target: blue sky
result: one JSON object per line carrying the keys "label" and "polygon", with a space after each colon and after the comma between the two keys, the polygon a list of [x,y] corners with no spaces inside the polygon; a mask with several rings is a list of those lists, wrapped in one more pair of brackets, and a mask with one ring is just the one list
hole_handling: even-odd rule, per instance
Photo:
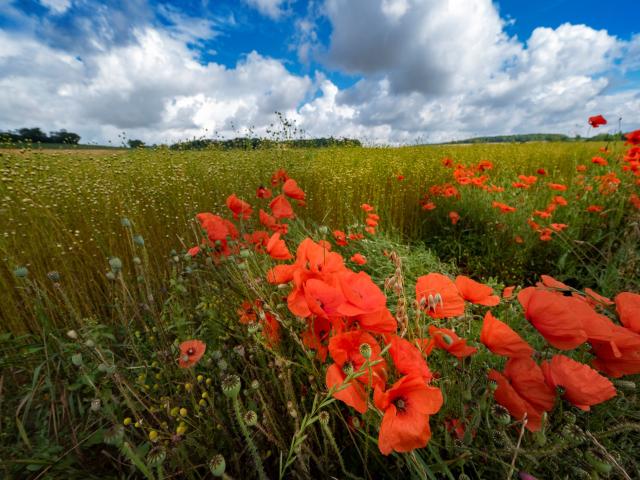
{"label": "blue sky", "polygon": [[637,1],[551,0],[540,2],[472,0],[197,0],[170,2],[149,0],[0,0],[0,87],[11,93],[10,110],[0,113],[0,130],[36,124],[46,129],[65,128],[81,133],[85,141],[105,142],[122,131],[154,143],[211,134],[231,136],[244,129],[265,132],[278,109],[299,124],[310,135],[356,136],[368,142],[397,144],[452,139],[472,135],[549,131],[585,135],[585,117],[597,113],[623,118],[625,126],[637,126],[640,101],[640,35],[632,12]]}

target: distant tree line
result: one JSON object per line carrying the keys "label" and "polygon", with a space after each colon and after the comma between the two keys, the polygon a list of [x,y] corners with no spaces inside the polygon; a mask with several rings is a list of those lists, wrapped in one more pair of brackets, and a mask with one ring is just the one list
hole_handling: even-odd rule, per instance
{"label": "distant tree line", "polygon": [[231,139],[224,140],[214,139],[195,139],[176,143],[170,146],[171,149],[189,150],[210,149],[219,149],[226,150],[231,149],[252,150],[273,148],[279,146],[283,146],[295,148],[313,148],[336,147],[361,147],[362,145],[360,141],[356,139],[341,138],[337,139],[332,137],[327,138],[276,140],[252,137],[238,137]]}
{"label": "distant tree line", "polygon": [[447,142],[445,143],[457,144],[492,143],[514,143],[537,142],[560,142],[589,141],[608,142],[613,141],[624,140],[623,133],[608,134],[604,133],[591,137],[584,138],[579,135],[572,137],[562,134],[552,134],[537,133],[533,134],[522,134],[510,135],[490,136],[476,137],[457,141]]}
{"label": "distant tree line", "polygon": [[48,134],[37,127],[33,128],[22,128],[11,131],[0,131],[0,141],[3,143],[31,143],[54,144],[62,144],[77,145],[81,138],[78,134],[62,129],[58,131],[53,131]]}

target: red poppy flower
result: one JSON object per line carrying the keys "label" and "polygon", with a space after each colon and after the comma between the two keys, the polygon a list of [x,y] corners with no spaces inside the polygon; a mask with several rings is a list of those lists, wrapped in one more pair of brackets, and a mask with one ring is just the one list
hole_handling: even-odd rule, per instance
{"label": "red poppy flower", "polygon": [[423,202],[421,205],[423,210],[427,211],[431,211],[435,209],[436,208],[436,204],[435,203],[431,201],[426,201],[428,202]]}
{"label": "red poppy flower", "polygon": [[357,315],[348,319],[353,324],[357,324],[358,327],[369,332],[382,333],[391,333],[397,331],[397,321],[386,307],[374,312]]}
{"label": "red poppy flower", "polygon": [[456,225],[460,219],[460,215],[456,212],[455,211],[451,211],[450,213],[449,211],[449,217],[452,224],[452,225]]}
{"label": "red poppy flower", "polygon": [[597,128],[602,125],[606,125],[607,124],[607,120],[601,115],[596,115],[598,116],[592,116],[588,118],[588,122],[591,127],[596,128]]}
{"label": "red poppy flower", "polygon": [[392,451],[401,452],[407,452],[426,446],[431,436],[429,421],[430,416],[438,412],[442,406],[443,400],[442,393],[438,388],[427,386],[423,378],[415,373],[401,378],[386,392],[376,389],[374,395],[375,406],[383,411],[384,415],[380,427],[378,443],[380,451],[383,455],[389,455]]}
{"label": "red poppy flower", "polygon": [[283,194],[277,196],[273,199],[269,205],[273,215],[276,219],[291,218],[296,217],[290,204]]}
{"label": "red poppy flower", "polygon": [[640,130],[636,130],[626,134],[625,135],[626,140],[625,144],[638,145],[640,145]]}
{"label": "red poppy flower", "polygon": [[[329,342],[329,354],[335,363],[328,368],[326,375],[326,383],[328,388],[333,388],[343,384],[348,374],[358,370],[362,367],[366,360],[360,352],[360,345],[367,343],[372,352],[369,360],[372,362],[379,359],[379,355],[381,350],[375,338],[368,333],[360,331],[354,331],[333,336]],[[367,411],[367,399],[363,384],[376,386],[384,384],[386,377],[386,366],[384,361],[371,367],[371,379],[368,370],[362,375],[348,382],[348,386],[334,393],[333,396],[362,413]]]}
{"label": "red poppy flower", "polygon": [[575,361],[563,355],[555,355],[550,362],[543,362],[541,366],[548,384],[554,387],[560,386],[564,388],[563,398],[579,408],[586,411],[590,410],[590,406],[596,405],[616,396],[616,390],[611,382],[587,365]]}
{"label": "red poppy flower", "polygon": [[413,373],[420,375],[425,382],[430,382],[432,375],[420,350],[414,345],[407,340],[392,334],[389,342],[391,345],[389,351],[395,366],[399,373],[406,375]]}
{"label": "red poppy flower", "polygon": [[640,294],[636,294],[628,292],[622,292],[615,297],[616,308],[620,321],[625,327],[634,332],[640,334]]}
{"label": "red poppy flower", "polygon": [[509,357],[532,356],[534,349],[514,331],[509,326],[492,315],[490,311],[485,314],[481,333],[480,340],[489,350],[495,354]]}
{"label": "red poppy flower", "polygon": [[509,358],[503,374],[492,369],[489,373],[489,379],[498,383],[494,395],[496,402],[505,407],[514,418],[521,420],[526,416],[527,420],[526,428],[532,431],[540,431],[543,412],[552,410],[555,399],[555,392],[547,385],[541,368],[529,357]]}
{"label": "red poppy flower", "polygon": [[596,156],[592,158],[592,163],[603,166],[607,166],[608,164],[607,160],[601,157],[597,156]]}
{"label": "red poppy flower", "polygon": [[640,374],[640,335],[624,327],[620,326],[614,325],[611,340],[607,342],[591,341],[593,352],[597,357],[593,362],[594,366],[608,375],[615,378],[625,375]]}
{"label": "red poppy flower", "polygon": [[328,348],[326,344],[329,338],[329,334],[331,330],[331,324],[328,319],[312,317],[309,321],[307,328],[302,334],[301,336],[303,344],[308,347],[317,352],[318,358],[323,362],[325,361],[328,352]]}
{"label": "red poppy flower", "polygon": [[492,288],[488,286],[475,281],[465,276],[460,275],[455,279],[455,284],[459,292],[466,301],[479,305],[490,306],[494,306],[499,304],[500,300],[497,295],[492,295]]}
{"label": "red poppy flower", "polygon": [[591,205],[587,207],[587,211],[593,213],[598,213],[603,211],[604,209],[604,207],[599,205]]}
{"label": "red poppy flower", "polygon": [[354,272],[347,270],[337,276],[345,301],[338,308],[338,312],[344,316],[353,316],[378,312],[386,306],[386,298],[380,289],[366,272]]}
{"label": "red poppy flower", "polygon": [[498,208],[503,213],[511,213],[516,211],[516,208],[500,202],[494,201],[492,203],[492,207],[494,208]]}
{"label": "red poppy flower", "polygon": [[615,304],[610,299],[601,295],[589,288],[585,288],[585,293],[587,296],[586,301],[592,306],[608,306]]}
{"label": "red poppy flower", "polygon": [[459,359],[475,354],[477,349],[466,344],[466,340],[460,337],[452,330],[444,328],[438,328],[433,325],[429,325],[429,334],[434,341],[436,346],[446,351]]}
{"label": "red poppy flower", "polygon": [[629,198],[630,203],[638,210],[640,210],[640,196],[634,193],[632,193]]}
{"label": "red poppy flower", "polygon": [[540,275],[541,281],[537,283],[537,287],[546,287],[550,289],[558,290],[563,291],[571,291],[573,288],[549,275]]}
{"label": "red poppy flower", "polygon": [[280,183],[284,183],[289,179],[288,175],[284,169],[279,169],[272,175],[271,179],[271,183],[274,187]]}
{"label": "red poppy flower", "polygon": [[345,232],[338,230],[333,230],[333,235],[337,245],[342,246],[348,246],[347,237],[345,233]]}
{"label": "red poppy flower", "polygon": [[514,238],[515,243],[519,244],[523,244],[524,243],[524,239],[520,235],[516,235]]}
{"label": "red poppy flower", "polygon": [[547,173],[545,169],[543,168],[539,168],[536,173],[541,176],[546,176]]}
{"label": "red poppy flower", "polygon": [[442,159],[442,165],[445,167],[452,167],[453,165],[453,160],[450,158],[446,157]]}
{"label": "red poppy flower", "polygon": [[356,253],[349,259],[353,262],[359,265],[363,265],[367,263],[367,261],[365,257],[359,253]]}
{"label": "red poppy flower", "polygon": [[203,356],[206,350],[206,344],[199,340],[189,340],[180,344],[179,348],[180,352],[178,363],[181,368],[189,368],[195,365]]}
{"label": "red poppy flower", "polygon": [[563,350],[571,350],[587,341],[588,337],[585,331],[580,317],[576,315],[573,309],[575,304],[565,301],[570,298],[554,292],[529,287],[524,289],[518,294],[518,298],[525,312],[525,317],[543,336],[553,347]]}
{"label": "red poppy flower", "polygon": [[554,196],[552,201],[557,205],[563,206],[567,206],[568,204],[567,200],[562,196],[561,195],[558,195]]}
{"label": "red poppy flower", "polygon": [[374,210],[374,209],[375,208],[370,205],[365,203],[361,205],[361,209],[366,212],[370,212]]}
{"label": "red poppy flower", "polygon": [[285,242],[280,237],[280,233],[276,233],[271,236],[266,246],[266,250],[269,255],[273,258],[277,260],[288,260],[293,258],[287,247]]}
{"label": "red poppy flower", "polygon": [[585,172],[587,170],[587,166],[585,165],[579,165],[576,167],[576,171],[579,172]]}
{"label": "red poppy flower", "polygon": [[503,291],[502,296],[503,299],[507,299],[511,298],[516,287],[514,286],[507,286],[509,287],[505,287]]}
{"label": "red poppy flower", "polygon": [[246,202],[240,199],[234,194],[232,194],[227,198],[226,203],[227,207],[233,212],[233,216],[236,220],[241,217],[244,219],[248,219],[253,211],[250,205]]}
{"label": "red poppy flower", "polygon": [[402,181],[406,178],[402,175],[397,175],[396,178],[400,183]]}
{"label": "red poppy flower", "polygon": [[293,199],[297,200],[299,205],[304,205],[305,198],[306,196],[304,191],[298,186],[297,182],[293,179],[288,179],[283,186],[283,193],[287,196]]}
{"label": "red poppy flower", "polygon": [[256,197],[266,199],[271,198],[272,194],[271,190],[263,186],[259,186],[256,192]]}
{"label": "red poppy flower", "polygon": [[548,186],[551,189],[557,191],[565,191],[567,190],[567,186],[562,184],[554,183],[549,183]]}
{"label": "red poppy flower", "polygon": [[465,302],[453,281],[444,275],[436,273],[431,273],[427,275],[419,277],[416,284],[416,299],[425,309],[428,315],[434,318],[447,318],[461,316],[464,312]]}
{"label": "red poppy flower", "polygon": [[198,255],[201,251],[201,248],[198,246],[194,246],[187,251],[187,255],[194,257]]}

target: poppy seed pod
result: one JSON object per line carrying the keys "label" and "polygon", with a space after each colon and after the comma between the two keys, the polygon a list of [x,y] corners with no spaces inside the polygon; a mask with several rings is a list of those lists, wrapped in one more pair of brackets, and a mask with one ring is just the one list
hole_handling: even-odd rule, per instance
{"label": "poppy seed pod", "polygon": [[146,461],[147,459],[147,464],[151,467],[158,467],[163,463],[166,458],[166,451],[163,447],[159,446],[151,450],[147,456]]}
{"label": "poppy seed pod", "polygon": [[323,425],[328,425],[330,418],[330,417],[329,413],[325,411],[321,411],[318,415],[319,422]]}
{"label": "poppy seed pod", "polygon": [[371,346],[367,343],[362,343],[359,347],[359,351],[362,356],[366,359],[370,358],[372,354],[372,350]]}
{"label": "poppy seed pod", "polygon": [[225,460],[223,456],[219,454],[213,456],[209,463],[209,467],[211,472],[214,476],[221,477],[225,472],[226,468],[226,464]]}
{"label": "poppy seed pod", "polygon": [[235,375],[228,375],[222,382],[222,390],[225,396],[229,398],[236,398],[240,392],[241,386],[241,381],[239,377]]}
{"label": "poppy seed pod", "polygon": [[112,271],[115,273],[119,272],[122,268],[123,265],[121,259],[117,257],[111,257],[109,260],[109,264]]}
{"label": "poppy seed pod", "polygon": [[14,273],[15,277],[20,278],[26,278],[28,274],[28,270],[26,267],[22,266],[21,266],[14,269]]}
{"label": "poppy seed pod", "polygon": [[251,427],[256,425],[258,421],[258,417],[256,412],[252,410],[249,410],[244,414],[243,419],[246,425]]}

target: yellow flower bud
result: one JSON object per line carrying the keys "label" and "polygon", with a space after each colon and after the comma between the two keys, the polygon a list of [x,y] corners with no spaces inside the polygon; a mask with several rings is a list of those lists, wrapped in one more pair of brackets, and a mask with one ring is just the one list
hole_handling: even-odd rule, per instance
{"label": "yellow flower bud", "polygon": [[179,410],[180,416],[185,417],[188,415],[188,410],[186,408],[182,408]]}
{"label": "yellow flower bud", "polygon": [[132,419],[130,417],[126,417],[123,422],[123,423],[125,426],[129,426],[132,422]]}
{"label": "yellow flower bud", "polygon": [[149,433],[149,439],[153,442],[157,441],[159,435],[157,431],[153,430],[152,429]]}

